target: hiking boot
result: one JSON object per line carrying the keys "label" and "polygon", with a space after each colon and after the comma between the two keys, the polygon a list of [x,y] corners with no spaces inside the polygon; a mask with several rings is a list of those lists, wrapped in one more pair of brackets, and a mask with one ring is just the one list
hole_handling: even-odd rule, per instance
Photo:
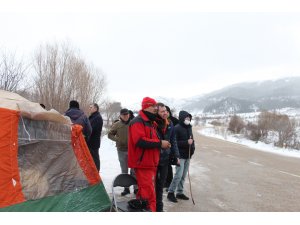
{"label": "hiking boot", "polygon": [[124,188],[124,190],[121,194],[121,196],[126,196],[124,195],[130,194],[130,192],[129,188]]}
{"label": "hiking boot", "polygon": [[189,200],[189,197],[185,196],[187,195],[181,194],[177,194],[176,197],[177,199],[188,200]]}
{"label": "hiking boot", "polygon": [[174,194],[175,193],[169,192],[167,196],[168,200],[175,203],[178,202]]}

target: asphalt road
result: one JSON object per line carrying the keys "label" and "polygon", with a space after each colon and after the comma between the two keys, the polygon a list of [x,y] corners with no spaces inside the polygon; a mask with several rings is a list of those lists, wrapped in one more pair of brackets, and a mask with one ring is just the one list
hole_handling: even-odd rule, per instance
{"label": "asphalt road", "polygon": [[[191,201],[179,200],[179,203],[173,203],[167,200],[166,191],[164,195],[164,210],[170,212],[279,212],[300,212],[300,158],[287,157],[279,155],[256,150],[240,145],[212,138],[205,137],[200,135],[194,129],[194,137],[196,141],[196,151],[191,161],[190,175],[195,206]],[[185,180],[186,195],[190,196],[188,179]]]}

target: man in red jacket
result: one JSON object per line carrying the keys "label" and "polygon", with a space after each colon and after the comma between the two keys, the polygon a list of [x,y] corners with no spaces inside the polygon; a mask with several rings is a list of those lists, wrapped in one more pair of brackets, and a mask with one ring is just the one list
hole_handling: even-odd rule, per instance
{"label": "man in red jacket", "polygon": [[155,186],[156,172],[159,161],[160,155],[160,149],[166,149],[171,147],[170,143],[164,140],[160,140],[157,134],[157,125],[155,121],[156,117],[157,109],[157,103],[153,98],[145,97],[142,102],[142,110],[139,111],[139,115],[132,120],[129,125],[128,140],[128,167],[133,168],[135,171],[138,184],[138,189],[137,198],[141,198],[147,200],[149,203],[149,207],[152,212],[156,212],[156,201]]}

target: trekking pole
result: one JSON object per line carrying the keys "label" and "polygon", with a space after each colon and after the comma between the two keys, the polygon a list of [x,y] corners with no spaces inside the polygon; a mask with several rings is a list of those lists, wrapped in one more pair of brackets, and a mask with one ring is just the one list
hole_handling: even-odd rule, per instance
{"label": "trekking pole", "polygon": [[[190,178],[190,174],[189,169],[190,171],[190,166],[189,164],[188,173],[188,177],[190,189],[191,198],[194,205],[195,205],[195,203],[192,192],[192,187]],[[189,159],[190,161],[191,149],[191,144],[189,144]],[[191,140],[191,135],[190,138]]]}

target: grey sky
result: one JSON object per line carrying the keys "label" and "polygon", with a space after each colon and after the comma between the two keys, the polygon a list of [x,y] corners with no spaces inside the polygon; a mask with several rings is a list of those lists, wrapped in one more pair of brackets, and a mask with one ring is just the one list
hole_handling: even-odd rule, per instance
{"label": "grey sky", "polygon": [[71,13],[67,10],[55,14],[56,10],[44,12],[10,12],[0,11],[0,23],[1,31],[0,46],[11,50],[30,58],[35,48],[42,43],[67,40],[71,41],[72,45],[81,50],[82,55],[105,73],[108,81],[108,94],[111,98],[126,105],[138,102],[145,96],[160,96],[176,98],[188,97],[209,92],[233,83],[245,81],[272,79],[289,76],[300,76],[300,13],[277,13],[271,12],[261,13],[249,12],[245,13],[237,12],[197,12],[178,9],[174,11],[165,10],[140,12],[136,10],[122,10],[118,12],[112,10],[88,13],[79,11]]}

